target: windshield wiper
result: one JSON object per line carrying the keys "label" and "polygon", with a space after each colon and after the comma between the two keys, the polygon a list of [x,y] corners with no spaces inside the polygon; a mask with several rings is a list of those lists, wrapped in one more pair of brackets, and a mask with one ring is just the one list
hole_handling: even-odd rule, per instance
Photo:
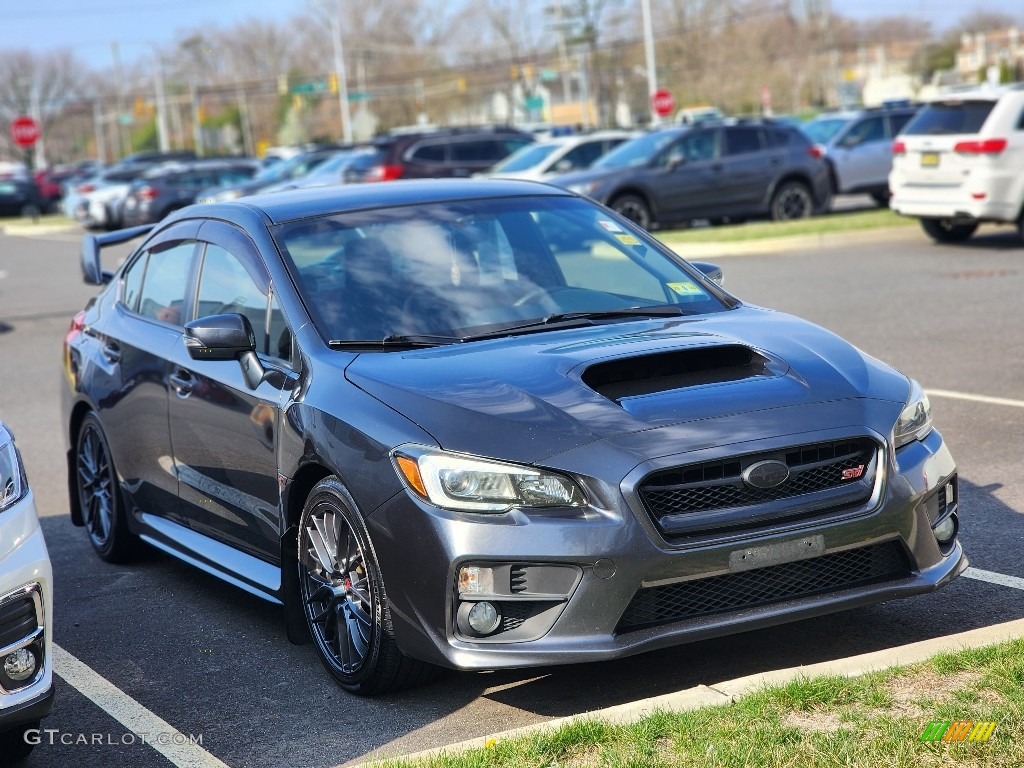
{"label": "windshield wiper", "polygon": [[575,327],[593,325],[592,320],[641,317],[666,317],[698,314],[697,311],[683,308],[676,305],[651,305],[653,306],[633,307],[603,310],[556,313],[531,322],[510,326],[481,334],[464,337],[464,340],[473,340],[495,338],[522,331]]}
{"label": "windshield wiper", "polygon": [[459,337],[436,335],[391,335],[382,339],[370,340],[328,340],[328,345],[333,349],[402,348],[431,347],[460,342],[465,340]]}

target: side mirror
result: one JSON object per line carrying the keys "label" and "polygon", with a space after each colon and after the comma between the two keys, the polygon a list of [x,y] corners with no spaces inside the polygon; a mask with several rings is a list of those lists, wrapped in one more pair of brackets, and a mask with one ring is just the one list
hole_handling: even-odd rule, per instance
{"label": "side mirror", "polygon": [[704,274],[708,278],[718,286],[723,286],[724,280],[723,272],[720,266],[706,262],[689,262],[696,268]]}
{"label": "side mirror", "polygon": [[246,385],[254,391],[263,381],[267,381],[279,388],[295,385],[295,379],[289,372],[272,367],[264,367],[256,353],[254,332],[247,317],[238,313],[228,313],[199,318],[185,325],[185,343],[189,356],[196,360],[237,360],[241,367]]}

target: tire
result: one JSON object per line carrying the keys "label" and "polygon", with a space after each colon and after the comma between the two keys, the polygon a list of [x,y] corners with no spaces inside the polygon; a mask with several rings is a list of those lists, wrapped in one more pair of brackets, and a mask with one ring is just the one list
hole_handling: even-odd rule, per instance
{"label": "tire", "polygon": [[773,194],[770,205],[771,218],[776,221],[783,221],[806,218],[810,216],[815,208],[812,195],[806,184],[796,181],[789,181],[782,184]]}
{"label": "tire", "polygon": [[652,224],[652,215],[648,204],[642,197],[627,194],[619,197],[611,202],[610,207],[618,213],[644,229],[649,230]]}
{"label": "tire", "polygon": [[318,482],[308,497],[299,524],[297,562],[301,603],[317,653],[326,669],[343,689],[359,696],[372,696],[415,686],[431,680],[439,671],[436,667],[404,655],[397,647],[383,578],[364,524],[349,493],[335,476]]}
{"label": "tire", "polygon": [[972,236],[978,227],[978,223],[956,224],[951,219],[943,218],[937,219],[920,219],[921,226],[925,233],[935,241],[941,243],[951,243],[964,242]]}
{"label": "tire", "polygon": [[89,413],[82,422],[75,444],[75,486],[85,528],[96,554],[103,560],[110,563],[125,563],[130,561],[136,552],[138,544],[138,538],[129,530],[115,469],[108,444],[99,421],[94,413]]}
{"label": "tire", "polygon": [[35,745],[25,742],[25,733],[30,730],[38,730],[41,724],[39,720],[31,723],[23,724],[6,731],[0,732],[0,765],[4,766],[16,764],[27,758]]}

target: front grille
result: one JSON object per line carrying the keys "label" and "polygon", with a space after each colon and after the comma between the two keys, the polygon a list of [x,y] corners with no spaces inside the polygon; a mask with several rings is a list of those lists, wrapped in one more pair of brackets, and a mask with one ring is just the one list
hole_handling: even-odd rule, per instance
{"label": "front grille", "polygon": [[785,600],[805,597],[907,577],[911,572],[904,552],[898,541],[840,552],[779,565],[655,587],[641,588],[634,596],[618,624],[617,631],[621,632],[719,613],[768,605]]}
{"label": "front grille", "polygon": [[[797,446],[774,451],[682,466],[655,472],[645,478],[638,487],[638,494],[647,511],[664,532],[672,532],[670,517],[756,507],[811,494],[820,494],[825,502],[832,491],[836,502],[845,506],[866,500],[871,494],[877,448],[874,442],[865,437]],[[756,488],[745,483],[741,475],[748,466],[767,459],[784,461],[791,475],[781,484],[772,488]],[[862,467],[862,475],[844,478],[844,470],[855,472]],[[714,527],[729,527],[729,522],[716,518]],[[749,515],[732,522],[741,523],[751,520]],[[691,530],[696,523],[687,520],[685,527]]]}
{"label": "front grille", "polygon": [[3,604],[0,608],[0,649],[22,640],[36,630],[38,625],[35,604],[31,596],[26,595]]}

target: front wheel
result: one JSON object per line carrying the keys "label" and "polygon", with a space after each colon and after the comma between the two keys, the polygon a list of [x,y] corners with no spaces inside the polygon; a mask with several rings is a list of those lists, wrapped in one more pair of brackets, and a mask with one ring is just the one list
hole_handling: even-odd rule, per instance
{"label": "front wheel", "polygon": [[923,230],[935,241],[941,243],[953,243],[965,241],[971,237],[978,227],[977,223],[956,224],[953,220],[946,218],[922,219],[920,221]]}
{"label": "front wheel", "polygon": [[75,486],[84,524],[91,544],[100,558],[111,563],[123,563],[131,560],[137,546],[137,538],[128,528],[115,469],[108,444],[99,421],[94,413],[89,413],[85,418],[78,432],[75,456]]}
{"label": "front wheel", "polygon": [[316,650],[323,664],[342,688],[357,695],[372,696],[418,685],[433,677],[437,668],[406,656],[397,647],[382,576],[362,520],[356,511],[355,502],[337,478],[328,477],[314,487],[303,510],[298,533],[298,575],[301,601]]}
{"label": "front wheel", "polygon": [[783,184],[776,190],[772,198],[770,206],[771,218],[776,221],[783,221],[806,218],[812,214],[814,206],[812,196],[808,187],[801,182],[791,181]]}
{"label": "front wheel", "polygon": [[624,195],[615,199],[610,205],[612,209],[645,230],[649,230],[652,222],[651,212],[646,200],[636,195]]}

